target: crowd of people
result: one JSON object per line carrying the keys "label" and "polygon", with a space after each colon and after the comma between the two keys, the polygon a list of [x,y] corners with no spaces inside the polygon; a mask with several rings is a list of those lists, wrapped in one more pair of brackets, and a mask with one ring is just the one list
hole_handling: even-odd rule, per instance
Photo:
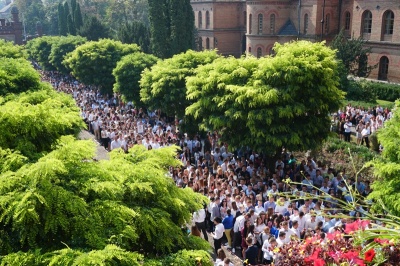
{"label": "crowd of people", "polygon": [[[181,151],[177,156],[184,163],[182,167],[170,168],[170,176],[178,186],[184,188],[188,187],[208,197],[210,203],[193,214],[192,234],[200,236],[207,240],[212,237],[217,258],[216,265],[228,266],[233,264],[225,255],[221,247],[224,243],[228,250],[238,255],[249,265],[270,265],[276,257],[276,250],[294,238],[301,239],[314,236],[324,239],[326,233],[343,230],[345,224],[365,214],[369,209],[365,206],[358,205],[355,211],[347,212],[341,208],[340,201],[349,202],[354,201],[353,195],[349,193],[349,187],[353,187],[359,195],[366,196],[371,192],[370,182],[361,178],[355,179],[344,172],[339,172],[331,165],[326,165],[310,157],[298,159],[283,149],[280,157],[272,163],[265,155],[246,149],[230,152],[227,143],[220,141],[218,132],[209,132],[203,140],[198,136],[191,137],[179,131],[179,121],[175,119],[169,120],[158,112],[152,112],[135,107],[130,103],[123,103],[117,94],[110,97],[103,96],[95,88],[81,84],[72,78],[53,72],[42,72],[42,78],[51,83],[56,90],[71,94],[80,108],[82,117],[97,140],[108,150],[121,148],[126,151],[134,145],[143,145],[148,149],[155,149],[171,145],[181,146]],[[364,138],[365,129],[370,134],[382,126],[383,122],[391,117],[391,111],[379,107],[368,110],[348,106],[344,111],[337,114],[340,119],[339,134],[348,141],[348,128],[356,124],[357,140],[361,134],[360,144],[364,141],[369,145],[368,138]],[[350,218],[334,218],[343,214]]]}

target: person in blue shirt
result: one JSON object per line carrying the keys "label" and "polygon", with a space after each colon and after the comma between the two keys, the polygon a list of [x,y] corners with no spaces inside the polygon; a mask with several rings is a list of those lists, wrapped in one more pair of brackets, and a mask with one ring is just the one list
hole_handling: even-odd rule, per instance
{"label": "person in blue shirt", "polygon": [[228,241],[228,248],[231,248],[232,246],[232,244],[231,231],[234,225],[234,218],[232,214],[230,209],[227,209],[226,214],[227,212],[227,216],[222,220],[222,224],[224,225],[225,230],[225,234]]}

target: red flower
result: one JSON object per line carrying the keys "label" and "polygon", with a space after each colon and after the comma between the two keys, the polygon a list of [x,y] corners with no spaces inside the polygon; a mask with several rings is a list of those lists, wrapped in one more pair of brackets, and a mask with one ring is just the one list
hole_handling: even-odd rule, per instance
{"label": "red flower", "polygon": [[355,231],[362,229],[363,230],[369,226],[370,222],[369,220],[357,220],[352,223],[346,224],[345,229],[346,230],[344,230],[346,234],[350,234],[354,232]]}
{"label": "red flower", "polygon": [[334,260],[337,264],[338,263],[340,258],[342,257],[342,252],[338,251],[334,252],[329,252],[329,256],[331,256]]}
{"label": "red flower", "polygon": [[374,258],[375,257],[375,253],[374,249],[372,249],[368,250],[365,254],[365,259],[367,262],[371,262]]}
{"label": "red flower", "polygon": [[336,231],[332,233],[327,233],[327,237],[330,241],[331,240],[337,239],[341,237],[341,232],[337,231]]}
{"label": "red flower", "polygon": [[375,237],[374,242],[378,243],[382,245],[388,245],[389,244],[389,240],[385,239],[376,238]]}
{"label": "red flower", "polygon": [[314,266],[324,266],[325,265],[325,261],[323,260],[324,259],[318,258],[314,260]]}
{"label": "red flower", "polygon": [[318,257],[321,250],[320,248],[317,248],[311,256],[304,259],[305,262],[314,262],[314,266],[323,266],[325,265],[325,261],[322,259]]}
{"label": "red flower", "polygon": [[342,257],[348,259],[348,260],[352,260],[356,258],[358,258],[359,253],[356,251],[348,251],[350,252],[344,253],[343,252]]}

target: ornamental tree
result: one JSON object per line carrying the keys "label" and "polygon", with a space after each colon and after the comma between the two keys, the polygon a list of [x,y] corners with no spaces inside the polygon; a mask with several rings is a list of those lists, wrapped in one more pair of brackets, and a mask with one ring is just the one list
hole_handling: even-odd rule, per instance
{"label": "ornamental tree", "polygon": [[14,59],[21,58],[26,58],[27,56],[26,52],[23,48],[22,46],[15,45],[11,42],[5,41],[7,40],[0,39],[0,59],[1,57],[14,58]]}
{"label": "ornamental tree", "polygon": [[186,107],[190,105],[191,102],[186,98],[186,78],[194,74],[195,69],[199,66],[210,63],[219,57],[215,51],[208,51],[198,52],[190,50],[189,51],[173,56],[172,58],[159,61],[150,69],[146,69],[143,73],[140,82],[141,89],[140,94],[142,102],[146,104],[151,110],[160,109],[168,115],[171,116],[177,115],[179,118],[184,116]]}
{"label": "ornamental tree", "polygon": [[252,58],[224,58],[216,60],[208,65],[199,67],[196,71],[196,75],[187,79],[188,97],[193,103],[186,109],[186,114],[201,120],[201,127],[220,131],[224,140],[228,141],[234,147],[247,146],[272,153],[280,152],[283,145],[290,150],[305,150],[315,148],[329,135],[330,121],[329,114],[340,107],[343,94],[338,88],[337,62],[335,58],[335,52],[321,43],[313,43],[305,41],[299,41],[282,45],[276,44],[274,48],[276,56],[258,59]]}
{"label": "ornamental tree", "polygon": [[49,60],[49,56],[51,52],[52,46],[54,43],[59,41],[60,37],[56,36],[44,36],[42,37],[33,39],[27,42],[26,48],[28,52],[30,58],[36,61],[43,69],[48,70],[55,70],[55,67],[51,64]]}
{"label": "ornamental tree", "polygon": [[144,146],[138,145],[133,147],[128,154],[119,149],[112,152],[110,160],[94,161],[95,145],[91,140],[77,141],[70,136],[61,138],[53,151],[43,157],[37,162],[21,168],[16,171],[0,174],[0,208],[2,212],[0,219],[0,233],[2,237],[0,244],[0,264],[6,265],[163,265],[167,262],[180,262],[184,265],[191,265],[197,256],[207,266],[213,265],[206,250],[210,247],[208,243],[200,238],[187,235],[180,227],[190,221],[192,211],[202,208],[207,198],[189,189],[181,189],[176,186],[171,178],[166,175],[169,166],[177,166],[181,163],[175,159],[177,147],[171,147],[148,151]]}
{"label": "ornamental tree", "polygon": [[72,70],[72,75],[85,84],[98,86],[104,94],[111,94],[115,79],[112,73],[113,69],[116,67],[117,63],[123,56],[140,51],[140,47],[135,44],[122,44],[121,42],[108,39],[103,39],[99,41],[90,41],[78,47],[72,52],[66,55],[64,62],[65,65]]}
{"label": "ornamental tree", "polygon": [[[396,216],[400,216],[400,205],[399,201],[400,193],[400,183],[399,179],[400,173],[400,156],[399,152],[400,138],[400,102],[396,101],[393,117],[389,120],[385,122],[385,126],[381,129],[377,131],[378,140],[383,147],[383,150],[381,156],[370,162],[369,165],[373,166],[374,172],[377,179],[371,186],[373,190],[369,195],[368,198],[381,203],[388,209],[390,213]],[[376,209],[380,209],[383,205],[379,204],[375,204],[372,206]]]}
{"label": "ornamental tree", "polygon": [[51,51],[49,55],[49,61],[56,69],[58,71],[65,74],[69,74],[70,70],[62,63],[64,59],[65,56],[69,53],[73,51],[79,46],[83,44],[87,41],[86,38],[79,36],[72,36],[70,35],[66,37],[64,36],[60,37],[58,41],[52,44]]}
{"label": "ornamental tree", "polygon": [[137,106],[142,105],[140,98],[140,86],[139,81],[140,81],[142,72],[156,63],[158,59],[154,55],[146,54],[141,52],[137,52],[123,57],[117,64],[116,68],[112,71],[116,81],[114,85],[114,91],[122,94],[123,99],[127,101],[131,101]]}

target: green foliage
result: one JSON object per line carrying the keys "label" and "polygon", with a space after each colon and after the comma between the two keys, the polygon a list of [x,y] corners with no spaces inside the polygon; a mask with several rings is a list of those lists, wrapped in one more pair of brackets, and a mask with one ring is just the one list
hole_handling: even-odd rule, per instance
{"label": "green foliage", "polygon": [[92,41],[88,42],[78,47],[72,52],[65,57],[64,63],[66,67],[72,70],[72,74],[78,79],[84,83],[99,86],[104,94],[111,94],[115,79],[112,73],[113,69],[116,67],[117,63],[123,56],[140,51],[140,47],[135,44],[122,44],[121,42],[108,39],[104,39],[96,42]]}
{"label": "green foliage", "polygon": [[[194,103],[186,109],[186,114],[201,120],[201,127],[220,131],[223,139],[228,141],[234,147],[249,146],[259,150],[265,150],[273,154],[283,146],[291,150],[305,150],[315,148],[328,136],[331,121],[329,115],[340,107],[343,94],[338,88],[337,65],[334,52],[323,43],[312,43],[305,41],[300,41],[282,45],[276,44],[275,48],[276,55],[272,58],[268,57],[260,59],[250,58],[221,58],[208,65],[199,67],[195,76],[187,78],[188,98]],[[246,132],[241,135],[236,132]]]}
{"label": "green foliage", "polygon": [[[0,218],[2,241],[0,245],[0,253],[6,256],[0,258],[0,265],[7,265],[12,262],[17,265],[137,265],[144,259],[138,252],[145,254],[147,259],[158,257],[163,260],[163,256],[185,249],[203,248],[208,250],[209,246],[204,240],[187,235],[180,228],[190,220],[193,211],[202,207],[208,201],[205,197],[188,189],[181,189],[176,186],[171,178],[165,175],[169,165],[177,166],[181,163],[173,157],[177,151],[177,146],[148,151],[142,146],[134,146],[128,154],[117,150],[112,152],[110,161],[92,161],[96,148],[92,140],[76,141],[70,135],[61,138],[54,150],[41,158],[37,162],[25,166],[14,172],[0,174]],[[195,255],[209,260],[209,256],[206,252],[196,251],[183,251],[176,255],[171,255],[177,262],[181,256],[184,263],[190,263]]]}
{"label": "green foliage", "polygon": [[76,47],[83,44],[87,41],[84,37],[76,36],[69,36],[65,37],[61,37],[58,41],[53,43],[51,48],[51,52],[49,56],[49,60],[52,65],[60,72],[65,74],[69,74],[70,70],[63,64],[64,57],[69,53],[75,50]]}
{"label": "green foliage", "polygon": [[181,53],[193,48],[194,40],[194,13],[189,0],[149,0],[149,15],[150,21],[151,43],[152,50],[155,55],[161,58],[168,58],[176,54]]}
{"label": "green foliage", "polygon": [[19,93],[31,90],[32,91],[40,89],[41,85],[40,78],[39,74],[38,74],[27,60],[20,58],[21,59],[7,58],[1,58],[0,63],[0,96],[4,96],[10,93]]}
{"label": "green foliage", "polygon": [[208,64],[210,63],[219,57],[215,51],[209,51],[197,52],[190,50],[185,53],[173,56],[172,58],[159,61],[150,69],[146,69],[143,73],[140,83],[141,87],[140,95],[143,102],[152,110],[160,109],[168,115],[171,116],[177,115],[179,118],[184,116],[186,107],[190,105],[191,101],[186,98],[186,78],[194,75],[195,70],[198,66]]}
{"label": "green foliage", "polygon": [[150,67],[156,63],[158,59],[154,56],[140,52],[137,52],[132,54],[124,56],[117,64],[116,68],[112,71],[116,81],[114,85],[114,91],[121,93],[124,100],[127,101],[132,101],[137,106],[141,106],[140,95],[140,88],[139,83],[143,70]]}
{"label": "green foliage", "polygon": [[55,68],[49,61],[49,56],[51,52],[52,46],[55,43],[59,41],[60,37],[54,36],[44,36],[42,37],[33,39],[29,41],[28,42],[26,46],[27,52],[28,50],[29,57],[36,61],[43,69],[48,70],[55,70]]}
{"label": "green foliage", "polygon": [[18,150],[22,154],[31,159],[37,158],[41,152],[51,151],[51,147],[60,136],[68,134],[76,134],[85,126],[79,114],[79,110],[76,106],[71,96],[61,93],[57,93],[52,88],[48,88],[33,92],[23,93],[8,101],[0,105],[0,130],[2,133],[0,136],[0,147]]}
{"label": "green foliage", "polygon": [[[381,201],[386,208],[394,215],[399,216],[400,214],[400,204],[399,200],[400,194],[400,184],[399,180],[400,172],[400,154],[399,150],[400,142],[400,102],[396,100],[396,105],[393,117],[389,121],[385,122],[385,126],[377,132],[378,140],[384,148],[380,157],[377,158],[370,163],[374,168],[374,174],[376,175],[377,181],[372,184],[373,191],[369,196],[369,198],[377,201]],[[379,207],[381,205],[377,204],[375,207]]]}
{"label": "green foliage", "polygon": [[391,101],[393,102],[400,98],[400,85],[396,84],[382,83],[378,82],[366,81],[361,81],[360,83],[362,87],[363,86],[364,90],[369,91],[377,96],[378,99],[382,100]]}
{"label": "green foliage", "polygon": [[203,266],[212,266],[213,264],[211,261],[210,255],[207,252],[203,251],[183,250],[175,254],[173,254],[164,260],[164,264],[162,265],[173,265],[188,266],[199,265],[199,264]]}
{"label": "green foliage", "polygon": [[145,23],[137,21],[134,21],[130,23],[128,22],[126,23],[121,25],[117,33],[117,39],[124,43],[135,43],[139,45],[145,53],[149,53],[151,52],[150,41],[150,31],[148,27]]}
{"label": "green foliage", "polygon": [[354,101],[353,101],[345,100],[342,105],[344,107],[348,105],[349,103],[353,106],[362,107],[367,109],[370,108],[375,107],[378,105],[379,105],[383,108],[387,108],[392,109],[394,106],[394,102],[387,102],[378,100],[375,102]]}
{"label": "green foliage", "polygon": [[376,103],[377,97],[375,91],[372,90],[366,86],[366,82],[361,82],[353,81],[349,80],[345,89],[346,93],[346,99],[350,100],[359,101],[363,101],[372,103]]}
{"label": "green foliage", "polygon": [[15,45],[11,42],[9,42],[5,40],[0,39],[0,59],[1,57],[14,58],[14,59],[21,58],[25,58],[27,57],[26,52],[21,46]]}
{"label": "green foliage", "polygon": [[12,150],[8,149],[4,149],[0,148],[0,174],[9,171],[15,171],[22,167],[23,165],[27,163],[27,158],[17,151],[18,152],[13,152]]}
{"label": "green foliage", "polygon": [[58,27],[59,35],[64,36],[66,36],[68,32],[67,17],[66,10],[64,10],[64,5],[60,2],[58,6]]}
{"label": "green foliage", "polygon": [[92,41],[97,41],[103,38],[109,38],[110,34],[108,28],[98,19],[94,16],[90,16],[85,18],[83,25],[78,31],[78,35],[85,37],[89,40]]}
{"label": "green foliage", "polygon": [[369,161],[373,159],[377,156],[377,153],[376,153],[372,151],[368,148],[364,146],[357,145],[356,143],[348,142],[341,140],[336,137],[332,138],[330,138],[325,142],[325,146],[327,151],[332,153],[339,150],[346,152],[350,151],[354,156],[357,156],[361,158],[365,162]]}

